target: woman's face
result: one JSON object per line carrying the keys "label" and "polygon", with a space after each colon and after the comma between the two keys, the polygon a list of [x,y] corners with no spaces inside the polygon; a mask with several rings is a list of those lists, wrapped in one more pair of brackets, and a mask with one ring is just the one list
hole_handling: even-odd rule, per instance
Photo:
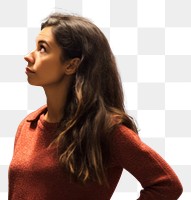
{"label": "woman's face", "polygon": [[36,42],[36,49],[24,57],[24,58],[28,63],[27,67],[26,68],[26,73],[28,77],[28,82],[33,85],[41,86],[45,86],[52,85],[60,83],[63,79],[65,74],[64,72],[66,63],[62,63],[60,59],[61,55],[61,49],[57,44],[53,36],[52,29],[52,27],[46,27],[41,31],[37,37]]}

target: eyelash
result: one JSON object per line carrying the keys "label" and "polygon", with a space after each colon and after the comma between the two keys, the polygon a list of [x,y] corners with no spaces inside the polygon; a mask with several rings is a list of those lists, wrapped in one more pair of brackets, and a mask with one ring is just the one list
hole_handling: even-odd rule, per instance
{"label": "eyelash", "polygon": [[44,49],[44,52],[46,52],[46,47],[45,49],[44,45],[41,44],[39,47],[39,51],[41,52],[41,49]]}

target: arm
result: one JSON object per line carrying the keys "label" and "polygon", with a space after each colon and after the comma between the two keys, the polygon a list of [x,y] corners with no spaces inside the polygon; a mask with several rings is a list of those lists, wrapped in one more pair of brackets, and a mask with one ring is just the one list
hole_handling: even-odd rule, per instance
{"label": "arm", "polygon": [[172,169],[163,158],[152,149],[141,141],[138,135],[131,130],[125,127],[126,126],[121,126],[115,133],[112,141],[112,145],[111,152],[114,158],[118,164],[124,168],[134,176],[141,184],[143,188],[140,193],[140,196],[138,200],[177,200],[180,195],[181,195],[182,191],[182,186],[178,178]]}

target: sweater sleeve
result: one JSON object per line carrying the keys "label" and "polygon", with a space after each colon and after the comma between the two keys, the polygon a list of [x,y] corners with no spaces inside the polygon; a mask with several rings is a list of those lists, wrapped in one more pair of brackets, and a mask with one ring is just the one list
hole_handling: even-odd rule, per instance
{"label": "sweater sleeve", "polygon": [[119,165],[125,169],[129,172],[139,181],[143,188],[140,193],[138,200],[177,200],[181,194],[183,189],[181,184],[178,178],[175,173],[166,161],[158,154],[152,149],[141,141],[138,135],[131,130],[124,126],[121,126],[115,133],[112,141],[111,150],[112,155],[117,163]]}

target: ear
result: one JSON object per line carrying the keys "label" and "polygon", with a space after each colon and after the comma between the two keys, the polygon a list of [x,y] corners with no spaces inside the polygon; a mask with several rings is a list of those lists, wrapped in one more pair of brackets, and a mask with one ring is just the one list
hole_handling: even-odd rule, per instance
{"label": "ear", "polygon": [[65,74],[67,75],[71,75],[75,73],[76,73],[77,70],[79,66],[80,62],[80,58],[74,58],[70,60],[67,62],[67,64],[65,70]]}

